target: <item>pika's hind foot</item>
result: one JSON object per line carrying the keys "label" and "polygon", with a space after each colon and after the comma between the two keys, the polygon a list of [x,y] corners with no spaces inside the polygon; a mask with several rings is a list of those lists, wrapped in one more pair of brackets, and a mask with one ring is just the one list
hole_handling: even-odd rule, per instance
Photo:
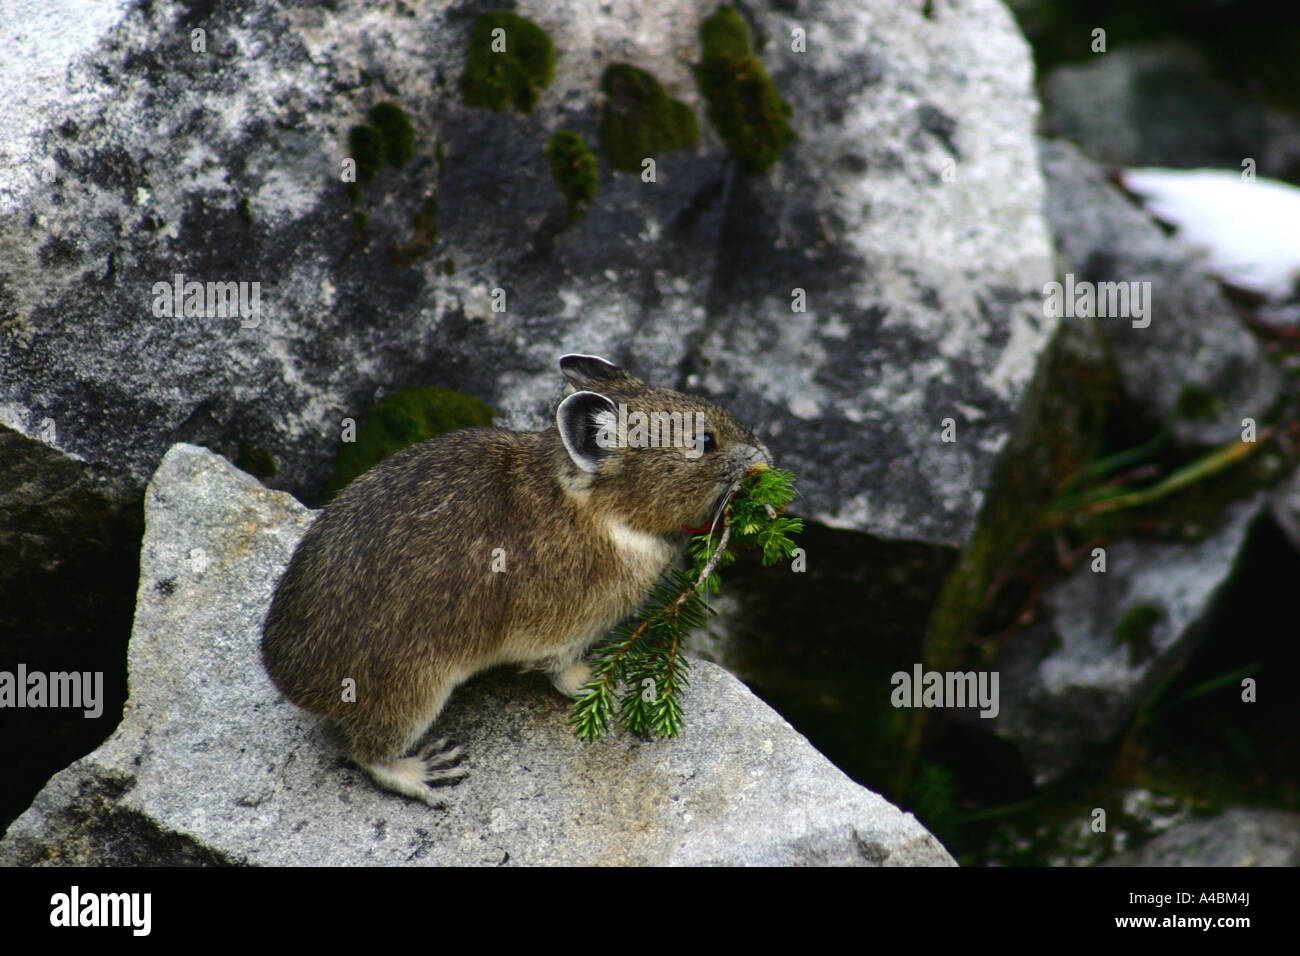
{"label": "pika's hind foot", "polygon": [[458,782],[467,775],[467,770],[459,766],[463,754],[462,749],[444,738],[423,748],[414,755],[362,766],[379,785],[387,789],[424,802],[436,808],[446,808],[447,801],[438,795],[434,785]]}
{"label": "pika's hind foot", "polygon": [[558,669],[549,672],[552,683],[558,691],[566,696],[573,698],[579,696],[584,685],[592,680],[592,671],[590,665],[584,660],[578,660]]}

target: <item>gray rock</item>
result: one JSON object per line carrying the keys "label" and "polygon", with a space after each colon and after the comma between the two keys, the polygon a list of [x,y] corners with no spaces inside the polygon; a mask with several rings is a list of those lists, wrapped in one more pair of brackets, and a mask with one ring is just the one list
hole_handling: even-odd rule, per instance
{"label": "gray rock", "polygon": [[[742,5],[799,137],[768,175],[740,176],[708,121],[690,67],[699,57],[698,27],[715,0],[524,0],[514,8],[547,29],[559,54],[556,77],[530,115],[466,107],[458,90],[475,13],[453,0],[378,6],[359,0],[312,4],[5,0],[0,20],[5,46],[25,53],[0,60],[0,236],[0,430],[42,447],[30,460],[42,468],[75,471],[109,496],[62,515],[0,508],[0,547],[32,526],[58,527],[61,540],[30,560],[51,567],[70,548],[97,562],[82,589],[53,574],[29,585],[74,604],[87,621],[123,549],[92,546],[106,512],[125,527],[165,449],[182,440],[237,458],[245,445],[268,454],[278,469],[268,483],[318,504],[344,424],[396,389],[432,383],[475,395],[502,410],[508,427],[538,427],[561,392],[554,359],[565,350],[603,354],[666,386],[704,391],[756,425],[778,458],[801,475],[800,513],[894,543],[923,544],[936,567],[968,542],[998,459],[1056,322],[1042,318],[1040,291],[1051,263],[1032,133],[1037,114],[1028,46],[999,0],[947,5],[933,17],[893,0],[841,0],[813,5],[771,0]],[[541,149],[556,129],[573,129],[597,145],[603,69],[620,60],[647,69],[702,119],[698,146],[659,157],[655,184],[601,167],[599,194],[583,221],[571,224]],[[415,125],[416,155],[404,169],[382,169],[360,201],[370,226],[359,242],[341,173],[350,128],[383,100],[399,101]],[[257,319],[156,317],[154,285],[193,280],[260,284]],[[413,239],[413,215],[434,195],[438,238],[429,255],[398,266],[389,247]],[[21,495],[12,471],[0,470],[0,503]],[[938,440],[944,418],[958,423],[958,442]],[[793,289],[806,290],[807,312],[791,312]],[[806,30],[807,53],[792,50],[793,28]],[[492,290],[504,289],[506,312],[492,311]],[[41,635],[38,616],[14,628]]]}
{"label": "gray rock", "polygon": [[1179,824],[1135,849],[1107,860],[1103,866],[1121,866],[1276,867],[1300,867],[1300,814],[1283,811],[1245,808],[1232,808],[1214,817],[1191,820]]}
{"label": "gray rock", "polygon": [[102,747],[55,776],[0,844],[1,864],[245,863],[254,864],[835,864],[952,865],[951,856],[913,817],[851,781],[728,672],[701,661],[694,664],[683,735],[674,741],[648,741],[620,732],[592,745],[578,742],[567,727],[568,705],[537,676],[489,675],[456,692],[439,729],[468,745],[470,777],[448,792],[451,808],[441,812],[382,791],[342,760],[335,732],[276,695],[257,659],[260,628],[275,582],[314,515],[287,495],[266,489],[213,453],[179,444],[167,454],[146,495],[146,529],[135,630],[130,648],[130,697],[122,725]]}
{"label": "gray rock", "polygon": [[1198,51],[1180,40],[1124,45],[1087,61],[1060,66],[1047,75],[1042,84],[1044,131],[1074,141],[1090,158],[1109,165],[1240,169],[1243,159],[1254,158],[1258,175],[1300,182],[1300,123],[1292,116],[1268,108],[1213,78]]}
{"label": "gray rock", "polygon": [[1044,620],[1019,632],[999,657],[1001,711],[995,720],[973,720],[1015,745],[1038,784],[1054,783],[1119,734],[1146,698],[1182,668],[1203,639],[1256,520],[1264,510],[1264,495],[1228,506],[1219,527],[1194,544],[1125,539],[1107,548],[1105,573],[1095,572],[1085,563],[1073,576],[1047,590],[1043,598]]}
{"label": "gray rock", "polygon": [[[830,3],[792,15],[784,2],[750,5],[764,60],[792,108],[799,139],[769,176],[738,176],[707,122],[699,148],[661,157],[657,184],[607,172],[585,221],[569,226],[540,147],[562,125],[597,139],[599,75],[611,60],[632,59],[703,115],[690,67],[709,2],[520,4],[550,32],[560,56],[556,80],[530,116],[465,107],[458,90],[472,18],[449,0],[423,5],[417,17],[344,2],[330,12],[258,2],[203,12],[165,0],[144,7],[23,1],[10,6],[14,21],[80,20],[74,38],[47,51],[48,73],[9,63],[2,84],[23,107],[5,115],[0,143],[7,169],[0,220],[11,253],[0,266],[0,424],[29,436],[42,417],[58,425],[53,447],[111,469],[141,487],[173,440],[201,443],[235,458],[242,442],[266,449],[278,464],[273,485],[314,496],[326,478],[344,415],[360,415],[381,392],[427,381],[473,393],[505,410],[511,424],[534,424],[559,392],[552,363],[562,349],[610,354],[669,386],[692,379],[768,427],[772,448],[805,473],[808,511],[832,523],[893,537],[962,545],[973,527],[988,475],[1053,325],[1037,306],[1050,255],[1031,133],[1036,114],[1028,51],[1005,7],[993,0],[966,3],[932,19],[888,1]],[[403,171],[385,170],[364,193],[372,240],[356,244],[339,171],[349,129],[375,101],[398,98],[416,124],[418,155]],[[261,318],[156,318],[153,286],[179,273],[195,281],[260,281]],[[409,240],[411,213],[436,191],[440,237],[433,255],[402,268],[389,261],[388,242]],[[945,445],[934,437],[948,414],[963,424],[963,441]],[[920,465],[901,483],[889,464],[904,458]],[[806,29],[808,53],[791,52],[792,27]],[[793,288],[807,290],[808,311],[791,313]],[[505,288],[508,312],[492,312],[489,293]],[[192,52],[191,30],[204,29],[206,52]]]}
{"label": "gray rock", "polygon": [[[0,515],[10,516],[10,522],[0,522],[0,551],[6,558],[0,565],[0,594],[6,594],[5,585],[21,575],[57,571],[90,546],[102,543],[112,526],[105,514],[120,516],[120,508],[131,496],[122,478],[107,470],[88,467],[47,444],[14,431],[0,428]],[[98,534],[88,542],[84,522],[93,514]],[[132,545],[127,557],[133,559],[136,548]],[[32,520],[33,515],[42,515],[42,520]]]}
{"label": "gray rock", "polygon": [[1192,250],[1164,234],[1154,221],[1121,194],[1098,168],[1067,142],[1047,141],[1041,144],[1042,165],[1049,188],[1046,209],[1063,270],[1073,275],[1075,282],[1149,282],[1150,324],[1139,328],[1130,318],[1102,317],[1096,320],[1116,360],[1126,393],[1156,422],[1170,426],[1177,441],[1192,445],[1216,445],[1240,438],[1244,417],[1260,421],[1280,396],[1281,377],[1225,299],[1217,282],[1205,273]]}

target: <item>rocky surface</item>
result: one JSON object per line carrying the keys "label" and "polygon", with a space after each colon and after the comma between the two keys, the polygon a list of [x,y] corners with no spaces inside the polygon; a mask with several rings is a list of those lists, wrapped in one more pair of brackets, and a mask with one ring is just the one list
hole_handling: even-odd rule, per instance
{"label": "rocky surface", "polygon": [[848,779],[781,718],[720,667],[697,661],[685,706],[686,730],[677,741],[647,741],[621,732],[589,745],[574,739],[567,725],[568,704],[540,676],[493,673],[456,692],[439,728],[467,745],[470,776],[448,792],[450,808],[441,812],[380,790],[341,758],[335,731],[277,696],[257,658],[261,623],[276,581],[314,514],[285,494],[269,490],[207,450],[178,444],[166,456],[146,495],[146,531],[130,667],[131,696],[121,726],[103,747],[56,775],[0,843],[2,864],[618,864],[823,864],[952,865],[951,856],[914,818]]}
{"label": "rocky surface", "polygon": [[1183,42],[1125,44],[1085,62],[1061,65],[1043,79],[1042,89],[1045,132],[1074,141],[1094,160],[1110,165],[1240,169],[1243,159],[1252,158],[1258,175],[1300,182],[1300,121],[1295,117],[1272,109],[1214,79],[1198,51]]}
{"label": "rocky surface", "polygon": [[[694,381],[765,426],[774,449],[806,474],[807,509],[828,522],[901,538],[961,545],[973,526],[989,471],[1052,328],[1037,305],[1050,260],[1031,136],[1036,111],[1028,52],[1006,9],[993,0],[946,7],[931,18],[889,2],[824,4],[800,17],[779,3],[751,5],[758,51],[792,109],[797,140],[768,177],[739,176],[707,123],[699,146],[661,157],[657,183],[602,171],[600,192],[583,222],[570,225],[540,149],[555,128],[572,127],[596,142],[599,76],[611,61],[630,59],[703,116],[690,68],[699,55],[698,24],[716,3],[520,3],[517,11],[547,29],[559,54],[555,80],[530,116],[465,106],[457,90],[474,16],[459,3],[429,3],[413,13],[344,1],[327,10],[256,2],[200,9],[169,2],[111,8],[84,19],[67,45],[60,95],[26,96],[50,75],[14,70],[4,82],[23,107],[5,118],[1,223],[13,252],[0,269],[0,424],[31,436],[45,417],[58,427],[52,446],[143,483],[173,440],[201,443],[237,457],[242,443],[266,450],[278,465],[272,484],[313,495],[325,480],[343,415],[362,415],[378,392],[429,381],[478,395],[522,422],[537,420],[557,393],[552,362],[564,349],[608,354],[671,386]],[[383,171],[363,192],[370,239],[356,243],[340,172],[349,130],[377,100],[399,101],[415,122],[417,155],[404,169]],[[180,274],[197,281],[260,281],[259,318],[158,318],[152,286]],[[438,242],[427,257],[395,266],[388,243],[409,241],[412,214],[436,194]],[[11,6],[32,36],[51,18],[77,19],[82,2]],[[964,438],[954,446],[934,438],[946,415],[960,422]],[[508,311],[492,312],[489,294],[504,287]],[[808,311],[791,313],[794,288],[807,291]],[[792,50],[793,28],[806,30],[806,53]],[[889,462],[915,462],[901,483]]]}
{"label": "rocky surface", "polygon": [[1194,544],[1124,539],[1107,548],[1105,572],[1094,572],[1086,561],[1073,576],[1047,590],[1042,600],[1045,619],[1019,632],[996,661],[1001,674],[1001,712],[996,719],[979,721],[1016,746],[1037,784],[1054,783],[1115,737],[1150,694],[1179,672],[1206,635],[1221,596],[1245,548],[1253,524],[1264,511],[1264,495],[1228,506],[1220,526]]}
{"label": "rocky surface", "polygon": [[[511,427],[540,427],[561,393],[554,362],[566,350],[604,354],[659,384],[704,392],[733,408],[800,477],[799,512],[838,528],[872,533],[872,564],[918,567],[904,618],[923,619],[958,548],[966,545],[1055,324],[1040,307],[1051,258],[1032,132],[1037,114],[1028,46],[999,0],[920,8],[887,0],[744,4],[757,53],[790,108],[795,139],[767,174],[743,176],[708,119],[692,70],[701,58],[699,27],[717,0],[524,0],[513,8],[546,30],[557,52],[555,75],[530,114],[467,106],[459,89],[478,6],[457,2],[295,4],[8,0],[0,11],[0,40],[18,55],[0,61],[0,237],[0,431],[20,458],[0,466],[0,554],[16,548],[35,576],[1,578],[0,619],[52,651],[75,641],[33,610],[37,592],[80,622],[126,622],[131,600],[114,571],[130,567],[143,487],[167,448],[179,440],[211,448],[317,505],[345,424],[399,388],[439,385],[488,401]],[[620,61],[648,71],[701,120],[698,144],[659,156],[655,182],[612,171],[599,146],[603,72]],[[402,168],[382,167],[354,207],[341,176],[351,130],[379,103],[397,102],[414,124],[414,156]],[[598,192],[582,220],[573,223],[542,149],[558,129],[576,130],[598,151]],[[259,283],[255,316],[165,316],[154,286],[183,281],[249,283]],[[86,569],[74,582],[60,568],[71,551]],[[94,493],[46,497],[31,490],[56,485]],[[115,625],[95,641],[126,640],[127,627]],[[939,439],[950,418],[958,440]],[[799,289],[807,310],[791,311]]]}
{"label": "rocky surface", "polygon": [[1137,321],[1126,317],[1099,317],[1097,322],[1117,363],[1127,393],[1155,424],[1168,426],[1178,441],[1192,445],[1217,445],[1241,438],[1244,417],[1260,422],[1280,396],[1281,378],[1191,249],[1165,235],[1157,224],[1110,183],[1104,172],[1068,143],[1048,140],[1041,145],[1042,167],[1049,187],[1046,208],[1062,270],[1073,275],[1075,283],[1148,283],[1150,314]]}
{"label": "rocky surface", "polygon": [[1107,866],[1288,867],[1300,866],[1300,814],[1282,811],[1235,807],[1213,817],[1191,820],[1179,824],[1131,851],[1116,856],[1102,864]]}

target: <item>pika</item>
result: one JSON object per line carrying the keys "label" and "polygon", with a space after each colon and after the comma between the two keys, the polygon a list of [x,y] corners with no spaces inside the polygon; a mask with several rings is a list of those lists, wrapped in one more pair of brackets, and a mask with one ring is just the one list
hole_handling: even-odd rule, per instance
{"label": "pika", "polygon": [[273,683],[291,702],[338,722],[352,760],[383,787],[439,807],[438,786],[462,778],[461,751],[444,740],[413,752],[440,714],[454,688],[478,672],[507,663],[546,671],[559,692],[575,697],[591,676],[583,655],[609,628],[633,613],[683,550],[691,530],[710,525],[753,466],[773,463],[767,449],[725,409],[706,401],[642,382],[623,369],[596,356],[568,354],[558,364],[572,392],[559,403],[553,425],[536,434],[477,427],[448,433],[396,452],[347,485],[302,538],[277,588],[265,621],[261,656]]}

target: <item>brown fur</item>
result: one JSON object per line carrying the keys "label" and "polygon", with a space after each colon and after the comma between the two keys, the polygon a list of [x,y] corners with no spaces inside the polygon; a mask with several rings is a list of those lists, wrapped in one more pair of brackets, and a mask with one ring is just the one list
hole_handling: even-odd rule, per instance
{"label": "brown fur", "polygon": [[[718,447],[692,460],[678,447],[623,448],[599,452],[595,474],[585,471],[566,448],[557,424],[537,434],[476,427],[446,434],[394,454],[344,488],[302,539],[279,585],[265,623],[263,661],[276,686],[293,702],[340,723],[354,760],[391,788],[426,799],[423,783],[394,786],[372,768],[392,767],[427,732],[455,686],[479,671],[504,663],[540,666],[558,675],[614,624],[633,613],[688,539],[684,528],[708,525],[723,495],[758,461],[771,461],[765,448],[726,411],[705,401],[642,383],[625,372],[591,357],[566,356],[561,365],[570,383],[638,411],[702,412]],[[356,681],[356,702],[343,702],[344,678]],[[496,548],[504,549],[505,572],[492,570]],[[611,519],[644,536],[609,531]],[[598,404],[600,398],[583,394],[569,398]]]}

